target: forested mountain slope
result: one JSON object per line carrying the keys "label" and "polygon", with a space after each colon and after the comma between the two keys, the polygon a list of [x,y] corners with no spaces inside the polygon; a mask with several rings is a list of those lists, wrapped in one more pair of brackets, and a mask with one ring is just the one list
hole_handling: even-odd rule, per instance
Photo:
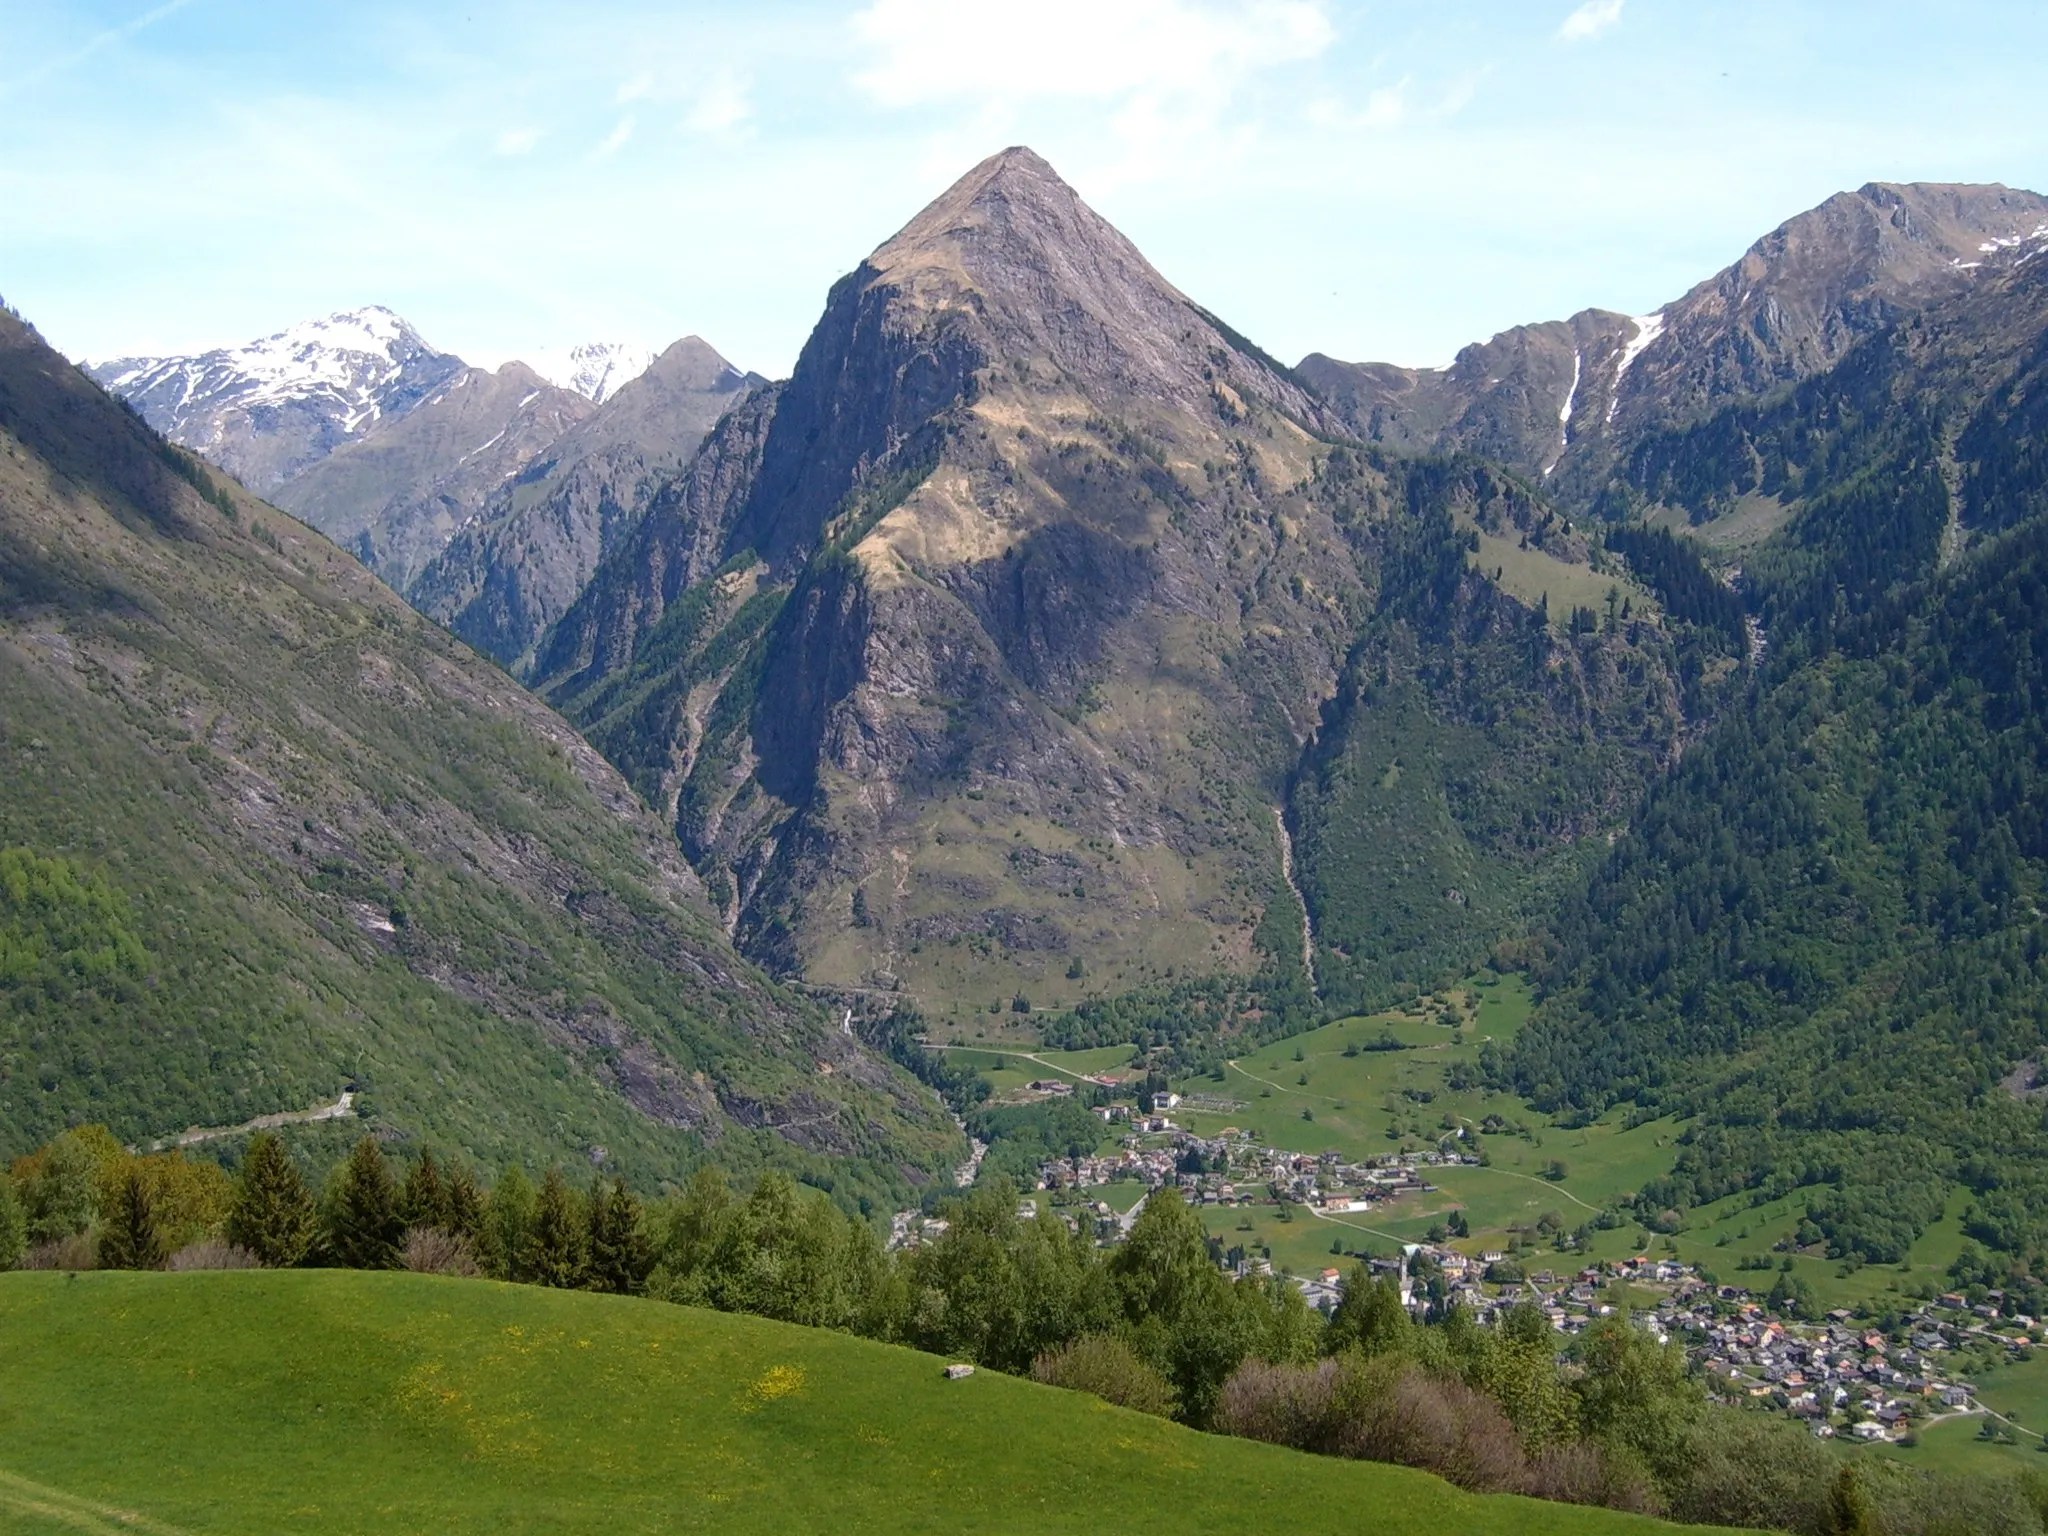
{"label": "forested mountain slope", "polygon": [[462,1148],[482,1162],[601,1159],[654,1178],[677,1176],[714,1145],[721,1160],[779,1161],[847,1194],[892,1194],[948,1165],[961,1143],[933,1100],[808,1003],[776,988],[730,952],[665,832],[566,724],[384,589],[347,555],[166,444],[10,316],[0,317],[0,868],[0,1153],[25,1150],[70,1122],[103,1121],[129,1141],[326,1102],[351,1082],[373,1126]]}
{"label": "forested mountain slope", "polygon": [[[1029,150],[1010,150],[978,167],[835,287],[792,379],[730,413],[538,649],[540,684],[673,824],[748,953],[823,983],[904,990],[949,1007],[1074,1000],[1212,976],[1265,975],[1273,989],[1304,995],[1302,907],[1282,878],[1281,814],[1296,822],[1303,881],[1339,1000],[1381,995],[1482,952],[1593,830],[1617,825],[1644,778],[1672,754],[1684,702],[1675,635],[1646,591],[1511,474],[1360,449],[1286,371],[1175,290]],[[1385,779],[1399,836],[1359,836],[1361,806]]]}
{"label": "forested mountain slope", "polygon": [[2039,904],[2048,868],[2048,682],[2048,469],[2036,447],[2048,399],[2048,263],[2020,250],[1966,294],[1898,322],[1786,396],[1646,440],[1625,468],[1636,501],[1710,530],[1732,504],[1768,496],[1787,522],[1748,562],[1749,599],[1767,622],[1771,658],[1746,709],[1732,710],[1659,786],[1590,888],[1550,925],[1545,1004],[1499,1070],[1540,1103],[1598,1108],[1619,1099],[1700,1114],[1674,1177],[1648,1197],[1680,1207],[1746,1187],[1832,1186],[1811,1208],[1817,1231],[1844,1257],[1897,1260],[1959,1181],[1971,1191],[1970,1233],[2020,1263],[2048,1254],[2048,1136],[2033,1083],[2048,1033],[2048,941]]}

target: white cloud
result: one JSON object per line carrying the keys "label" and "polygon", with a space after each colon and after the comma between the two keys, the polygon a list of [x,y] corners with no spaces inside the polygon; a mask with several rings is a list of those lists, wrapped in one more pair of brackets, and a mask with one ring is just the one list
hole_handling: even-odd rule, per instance
{"label": "white cloud", "polygon": [[752,117],[751,82],[748,78],[722,71],[699,95],[685,119],[685,124],[691,131],[719,138],[731,137],[746,125]]}
{"label": "white cloud", "polygon": [[1396,128],[1411,117],[1410,82],[1405,79],[1395,85],[1370,92],[1363,109],[1353,111],[1334,98],[1322,98],[1311,104],[1308,110],[1309,120],[1318,127],[1347,131],[1372,131]]}
{"label": "white cloud", "polygon": [[600,144],[594,153],[599,157],[606,157],[616,152],[631,138],[635,125],[634,119],[629,116],[622,119],[607,137]]}
{"label": "white cloud", "polygon": [[538,142],[541,135],[539,130],[529,127],[508,130],[499,134],[495,142],[496,153],[505,156],[520,156],[531,152]]}
{"label": "white cloud", "polygon": [[1568,42],[1587,41],[1598,37],[1616,25],[1621,18],[1624,0],[1587,0],[1565,18],[1557,34],[1560,40]]}
{"label": "white cloud", "polygon": [[1400,128],[1439,124],[1460,113],[1474,98],[1485,69],[1467,73],[1434,90],[1418,90],[1410,77],[1369,93],[1363,107],[1355,109],[1336,97],[1323,97],[1310,102],[1305,117],[1315,128],[1346,132],[1382,132]]}
{"label": "white cloud", "polygon": [[653,78],[651,74],[643,72],[619,84],[614,94],[614,105],[625,105],[647,97],[653,89]]}
{"label": "white cloud", "polygon": [[1253,71],[1314,58],[1336,39],[1323,0],[1250,0],[1232,5],[1206,0],[875,0],[852,21],[856,35],[872,57],[855,82],[882,106],[905,107],[970,101],[979,105],[1018,104],[1047,98],[1195,100],[1225,95]]}

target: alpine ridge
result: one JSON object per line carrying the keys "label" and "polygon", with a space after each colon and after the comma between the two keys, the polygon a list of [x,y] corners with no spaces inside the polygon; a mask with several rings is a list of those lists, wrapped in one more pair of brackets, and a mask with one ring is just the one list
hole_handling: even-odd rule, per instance
{"label": "alpine ridge", "polygon": [[1554,495],[1583,508],[1600,494],[1608,469],[1643,431],[1684,421],[1821,372],[1894,318],[1973,284],[2003,256],[2048,233],[2048,197],[1997,185],[1869,183],[1796,216],[1755,242],[1739,260],[1659,310],[1640,318],[1591,309],[1562,322],[1517,327],[1462,351],[1445,370],[1344,363],[1313,353],[1298,366],[1353,431],[1370,441],[1421,451],[1474,450],[1543,477]]}

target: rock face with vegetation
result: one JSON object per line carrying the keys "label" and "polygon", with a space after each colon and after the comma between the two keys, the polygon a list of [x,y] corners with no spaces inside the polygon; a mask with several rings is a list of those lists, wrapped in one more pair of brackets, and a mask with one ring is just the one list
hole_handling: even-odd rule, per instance
{"label": "rock face with vegetation", "polygon": [[767,381],[738,371],[699,337],[682,339],[509,477],[493,482],[483,503],[405,592],[412,602],[478,648],[517,668],[525,662],[539,637],[581,593],[597,566],[636,529],[650,502],[682,470],[719,418]]}
{"label": "rock face with vegetation", "polygon": [[588,1159],[673,1178],[705,1156],[782,1165],[853,1193],[896,1194],[955,1160],[961,1139],[918,1085],[733,954],[670,839],[611,768],[558,717],[393,596],[347,555],[169,446],[11,317],[0,318],[0,849],[0,1146],[17,1153],[68,1123],[98,1119],[135,1142],[322,1103],[353,1083],[356,1112],[397,1136],[429,1131],[482,1161]]}
{"label": "rock face with vegetation", "polygon": [[[1302,907],[1283,877],[1282,816],[1306,746],[1346,675],[1384,680],[1420,718],[1444,721],[1523,816],[1497,753],[1605,755],[1593,807],[1480,836],[1473,859],[1524,861],[1489,887],[1497,918],[1554,858],[1629,803],[1625,789],[1670,752],[1678,700],[1654,601],[1515,480],[1474,463],[1419,465],[1345,445],[1340,424],[1297,379],[1174,288],[1029,150],[985,161],[836,286],[790,381],[729,415],[539,649],[535,678],[668,818],[747,953],[822,983],[909,991],[952,1006],[1064,1001],[1206,975],[1261,972],[1304,985]],[[1301,858],[1333,929],[1351,936],[1394,868],[1319,814]],[[1445,787],[1445,750],[1410,760],[1403,792],[1453,826],[1496,813]],[[1476,697],[1473,664],[1532,687],[1542,702],[1508,721]],[[1477,875],[1426,881],[1415,930],[1469,904]],[[1382,694],[1356,689],[1335,707],[1361,742]],[[1380,990],[1425,962],[1406,956]],[[1609,720],[1629,742],[1609,753]]]}

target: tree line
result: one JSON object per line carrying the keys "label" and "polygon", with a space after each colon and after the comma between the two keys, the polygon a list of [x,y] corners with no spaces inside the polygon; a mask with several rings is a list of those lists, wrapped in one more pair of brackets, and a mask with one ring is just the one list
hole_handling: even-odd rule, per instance
{"label": "tree line", "polygon": [[998,1178],[940,1206],[940,1230],[903,1252],[886,1252],[875,1229],[777,1172],[741,1191],[711,1167],[650,1201],[608,1176],[580,1188],[557,1167],[536,1180],[513,1166],[487,1188],[466,1164],[425,1151],[400,1162],[368,1136],[316,1188],[277,1135],[253,1137],[236,1174],[181,1153],[136,1156],[93,1127],[65,1133],[0,1176],[0,1266],[138,1268],[323,1266],[426,1272],[633,1295],[854,1333],[1067,1387],[1194,1426],[1329,1454],[1419,1466],[1475,1491],[1501,1491],[1814,1536],[1909,1535],[1948,1529],[2040,1536],[2048,1483],[2038,1479],[1938,1478],[1878,1463],[1847,1467],[1793,1424],[1713,1403],[1678,1351],[1617,1318],[1598,1322],[1562,1351],[1546,1318],[1531,1305],[1509,1309],[1488,1327],[1455,1306],[1412,1315],[1393,1277],[1356,1264],[1327,1320],[1286,1277],[1227,1274],[1199,1218],[1171,1188],[1152,1193],[1122,1243],[1105,1249],[1055,1212],[1021,1215],[1016,1187]]}

